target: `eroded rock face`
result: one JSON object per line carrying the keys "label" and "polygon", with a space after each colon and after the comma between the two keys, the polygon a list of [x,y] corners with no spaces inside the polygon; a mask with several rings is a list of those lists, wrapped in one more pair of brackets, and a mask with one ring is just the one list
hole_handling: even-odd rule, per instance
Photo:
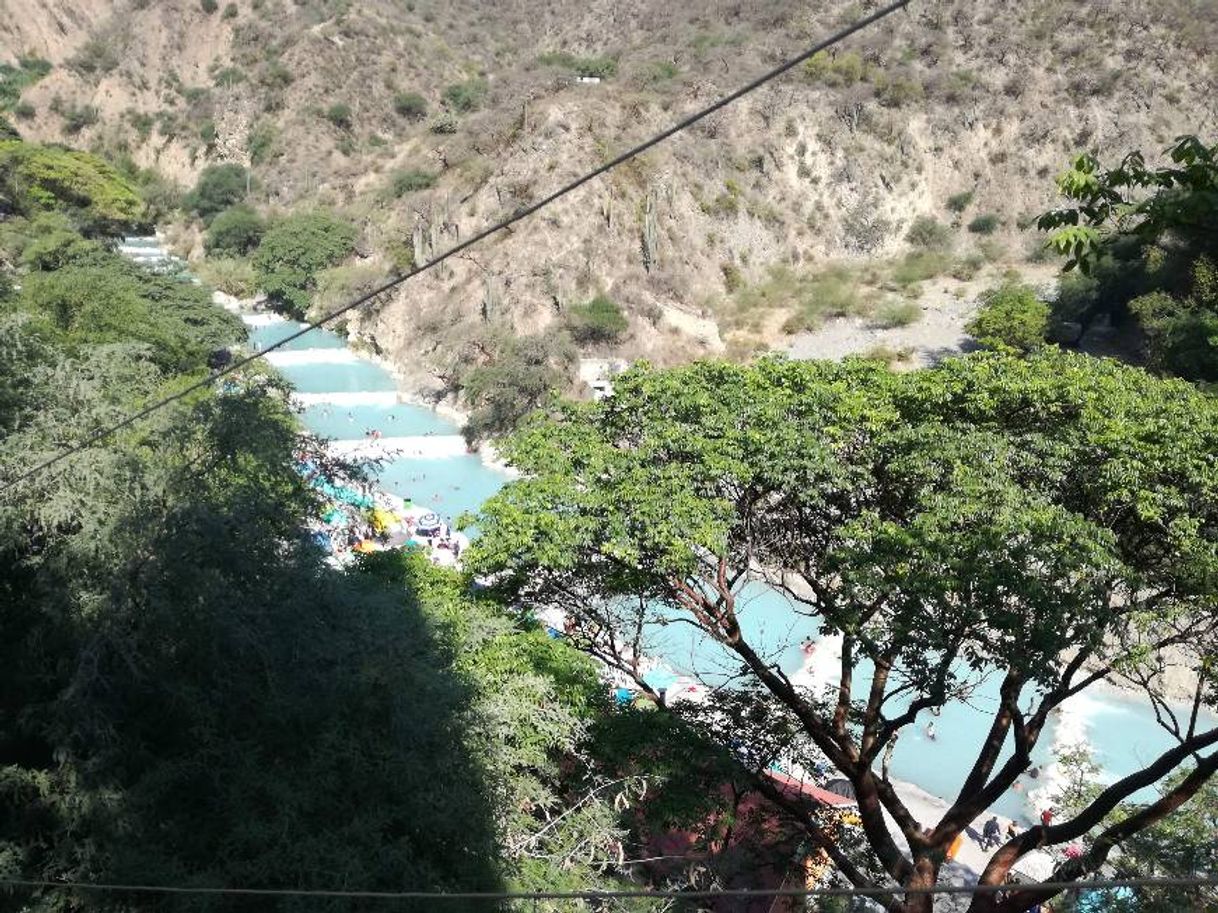
{"label": "eroded rock face", "polygon": [[[604,291],[625,309],[632,328],[613,354],[664,364],[723,349],[730,355],[788,344],[800,302],[787,292],[745,300],[779,268],[806,274],[834,261],[886,263],[910,250],[905,236],[917,215],[932,217],[950,229],[951,260],[980,259],[979,279],[993,283],[1011,266],[1023,271],[1037,236],[1030,218],[1055,203],[1053,176],[1076,150],[1153,150],[1204,122],[1215,60],[1212,22],[1179,29],[1174,5],[1137,0],[1087,12],[980,0],[948,0],[886,21],[577,192],[498,239],[411,281],[356,327],[406,369],[430,376],[489,323],[530,334],[562,322],[565,309]],[[205,165],[223,160],[253,165],[256,205],[272,211],[319,204],[346,209],[364,232],[358,250],[387,273],[426,260],[753,77],[771,63],[839,28],[854,6],[845,0],[825,4],[634,1],[609,5],[560,2],[449,3],[438,16],[393,0],[366,0],[333,17],[319,4],[237,4],[237,15],[205,14],[195,0],[0,0],[0,47],[47,56],[55,69],[25,93],[37,113],[20,127],[33,140],[67,139],[66,121],[51,105],[96,107],[99,120],[71,137],[75,145],[126,146],[136,161],[188,186]],[[929,313],[959,310],[935,280],[900,288]],[[482,99],[459,111],[444,93],[475,74],[484,81]],[[576,82],[578,59],[613,56],[613,71],[595,83]],[[116,57],[114,67],[83,70],[75,60],[89,41]],[[433,176],[430,186],[393,195],[394,174],[414,170]],[[943,337],[910,343],[931,353],[958,344],[954,316]],[[425,111],[399,115],[394,101],[406,92],[424,99]],[[351,110],[347,127],[323,116],[336,103]],[[999,220],[991,235],[967,230],[991,214]]]}

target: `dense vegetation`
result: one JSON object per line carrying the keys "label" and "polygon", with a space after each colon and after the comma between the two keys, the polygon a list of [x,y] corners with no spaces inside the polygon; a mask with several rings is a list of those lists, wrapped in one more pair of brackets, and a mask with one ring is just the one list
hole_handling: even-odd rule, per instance
{"label": "dense vegetation", "polygon": [[[217,390],[197,393],[3,494],[0,509],[0,874],[27,879],[256,887],[465,890],[599,883],[619,849],[617,798],[629,785],[598,781],[585,749],[590,722],[604,711],[602,690],[586,658],[469,594],[466,581],[434,572],[423,560],[389,553],[343,574],[324,564],[303,523],[319,506],[297,467],[302,457],[328,464],[314,442],[301,438],[276,376],[245,369]],[[241,344],[243,327],[194,285],[145,272],[77,231],[100,220],[78,196],[49,197],[41,191],[18,205],[51,211],[0,223],[0,283],[0,475],[4,479],[201,374],[213,349]],[[3,910],[249,909],[238,901],[200,903],[190,897],[103,895],[31,888],[0,895]],[[313,909],[356,909],[356,904],[329,899]],[[260,902],[257,909],[299,909],[285,900]],[[4,150],[22,161],[39,150]]]}
{"label": "dense vegetation", "polygon": [[307,314],[319,272],[336,265],[352,252],[356,233],[348,223],[327,212],[318,211],[290,215],[272,223],[263,236],[253,258],[253,263],[261,289],[267,294],[272,303],[291,316],[301,319]]}
{"label": "dense vegetation", "polygon": [[1067,257],[1067,269],[1077,268],[1084,274],[1067,285],[1061,298],[1060,319],[1089,320],[1102,313],[1119,321],[1132,314],[1146,334],[1151,366],[1205,384],[1218,382],[1218,160],[1218,144],[1208,146],[1195,136],[1184,136],[1169,151],[1169,164],[1152,169],[1141,152],[1130,153],[1116,168],[1105,169],[1093,155],[1081,155],[1057,182],[1069,205],[1040,217],[1040,227],[1053,231],[1049,244]]}
{"label": "dense vegetation", "polygon": [[[1052,712],[1067,696],[1108,677],[1140,683],[1149,702],[1159,693],[1160,650],[1173,645],[1178,663],[1197,672],[1196,703],[1214,709],[1218,698],[1206,672],[1217,648],[1218,404],[1185,383],[1088,356],[1046,350],[1026,357],[981,352],[903,376],[869,363],[762,361],[746,368],[705,362],[669,371],[637,369],[615,379],[615,396],[598,403],[568,404],[532,423],[508,444],[507,455],[526,475],[486,503],[473,565],[520,605],[564,611],[572,639],[650,692],[636,648],[667,625],[690,624],[719,649],[687,661],[713,679],[732,669],[735,687],[714,695],[703,719],[706,735],[755,771],[754,787],[783,807],[805,838],[852,884],[934,885],[949,845],[1025,772]],[[1083,877],[1104,867],[1114,844],[1165,819],[1218,769],[1218,730],[1206,716],[1177,730],[1179,744],[1085,803],[1069,818],[1030,828],[995,851],[981,879],[1000,884],[1018,859],[1035,848],[1082,841],[1086,851],[1061,863],[1053,881]],[[874,766],[884,749],[924,712],[970,699],[979,676],[1001,682],[987,741],[940,821],[920,821]],[[820,694],[795,685],[772,664],[775,653],[798,646],[802,621],[791,612],[789,642],[761,644],[750,632],[750,581],[766,571],[822,631],[844,636],[841,678]],[[824,762],[849,781],[859,802],[865,848],[833,837],[829,819],[782,798],[764,776],[771,763],[794,760],[808,768]],[[1123,805],[1137,789],[1175,769],[1183,773],[1159,800],[1137,814]],[[1023,913],[1034,898],[1026,893],[1001,901],[979,894],[970,909]],[[930,911],[929,897],[913,894],[886,904],[893,913]]]}

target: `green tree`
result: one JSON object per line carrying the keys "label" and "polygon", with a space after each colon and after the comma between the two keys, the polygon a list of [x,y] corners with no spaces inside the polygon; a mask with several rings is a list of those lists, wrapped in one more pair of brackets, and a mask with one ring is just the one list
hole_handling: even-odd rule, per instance
{"label": "green tree", "polygon": [[80,231],[90,235],[117,235],[139,225],[144,217],[144,208],[136,189],[111,165],[92,154],[55,147],[47,147],[16,141],[0,141],[0,201],[5,201],[16,213],[29,217],[44,212],[59,212],[68,215]]}
{"label": "green tree", "polygon": [[326,119],[333,125],[341,130],[348,130],[352,127],[353,121],[353,113],[351,107],[345,103],[335,103],[326,109],[325,114]]}
{"label": "green tree", "polygon": [[261,217],[250,207],[243,205],[236,205],[216,215],[209,226],[204,239],[205,249],[209,255],[245,255],[258,247],[266,227]]}
{"label": "green tree", "polygon": [[239,203],[245,199],[249,186],[249,177],[245,168],[241,165],[229,163],[206,166],[201,173],[194,188],[187,196],[184,202],[187,208],[201,217],[206,225],[217,214]]}
{"label": "green tree", "polygon": [[318,273],[339,263],[351,253],[356,237],[355,228],[331,213],[320,211],[291,215],[272,223],[266,231],[252,261],[261,286],[273,304],[292,316],[302,318],[307,312]]}
{"label": "green tree", "polygon": [[630,325],[618,305],[606,295],[601,294],[583,304],[573,306],[568,310],[565,321],[569,332],[577,343],[589,345],[598,344],[612,344],[619,341]]}
{"label": "green tree", "polygon": [[1038,299],[1035,290],[1026,285],[1009,283],[985,292],[980,296],[981,306],[976,314],[966,326],[966,331],[985,347],[996,350],[1026,353],[1045,345],[1051,307]]}
{"label": "green tree", "polygon": [[[596,404],[569,403],[526,426],[504,449],[523,475],[485,505],[471,567],[521,606],[556,608],[566,615],[570,639],[649,691],[642,663],[654,630],[690,624],[705,637],[706,656],[693,658],[696,674],[730,669],[735,686],[711,698],[712,734],[721,746],[762,746],[740,762],[752,770],[756,787],[786,810],[852,884],[935,885],[949,845],[1026,771],[1052,713],[1067,697],[1117,674],[1156,680],[1160,651],[1171,645],[1198,670],[1215,648],[1218,497],[1210,466],[1218,441],[1218,404],[1188,386],[1108,361],[1047,349],[1023,359],[983,352],[902,376],[868,363],[763,361],[747,367],[705,362],[665,372],[639,368],[616,379],[614,396]],[[1000,683],[990,729],[948,810],[936,821],[920,821],[876,767],[891,740],[932,708],[967,700],[982,676]],[[1077,841],[1146,783],[1190,762],[1197,767],[1141,816],[1121,821],[1115,842],[1166,818],[1218,768],[1218,732],[1207,719],[1143,769],[1110,785],[1079,814],[1030,829],[994,852],[980,880],[999,885],[1020,857],[1035,848]],[[858,801],[865,845],[854,847],[767,783],[764,771],[775,756],[809,765],[819,756],[851,783]],[[842,636],[841,678],[819,693],[795,686],[772,662],[777,651],[795,648],[813,625]],[[748,620],[757,576],[782,589],[792,604],[788,639],[760,642]],[[1094,851],[1060,866],[1053,880],[1077,879],[1105,864],[1105,843],[1097,838]],[[1034,898],[1019,894],[1007,899],[977,895],[972,911],[1024,911]],[[910,894],[885,903],[891,911],[928,912],[930,897]]]}
{"label": "green tree", "polygon": [[1218,381],[1218,338],[1212,331],[1218,323],[1218,299],[1209,280],[1218,257],[1218,144],[1208,146],[1195,136],[1183,136],[1166,152],[1170,164],[1151,168],[1141,152],[1129,153],[1116,168],[1104,168],[1095,156],[1079,155],[1056,183],[1069,205],[1042,215],[1037,225],[1050,233],[1047,245],[1067,258],[1066,271],[1076,268],[1093,281],[1087,288],[1093,294],[1081,301],[1082,311],[1110,314],[1118,323],[1128,312],[1138,319],[1147,336],[1150,362],[1158,369],[1208,384]]}
{"label": "green tree", "polygon": [[577,355],[566,334],[542,334],[520,337],[508,334],[493,335],[479,346],[488,354],[485,361],[459,373],[456,380],[462,396],[472,409],[463,433],[470,444],[515,430],[524,417],[542,405],[554,391],[565,387]]}

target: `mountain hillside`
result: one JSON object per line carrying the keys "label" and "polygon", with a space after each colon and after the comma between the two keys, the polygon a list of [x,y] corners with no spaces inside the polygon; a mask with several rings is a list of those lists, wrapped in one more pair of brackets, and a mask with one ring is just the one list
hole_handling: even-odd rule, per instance
{"label": "mountain hillside", "polygon": [[[813,331],[835,316],[916,336],[921,355],[950,343],[975,292],[1005,275],[1049,276],[1031,220],[1054,200],[1053,177],[1073,153],[1091,148],[1112,159],[1131,149],[1161,150],[1178,134],[1214,128],[1216,26],[1203,0],[1097,2],[1083,8],[1048,2],[924,0],[868,30],[459,260],[419,278],[353,320],[350,330],[395,362],[419,389],[450,389],[461,365],[491,358],[495,339],[539,333],[572,320],[580,305],[602,294],[620,307],[629,321],[625,332],[577,337],[583,352],[672,363],[709,350],[736,356],[801,340],[800,354],[821,354]],[[876,2],[659,2],[298,0],[0,0],[0,58],[49,60],[51,70],[22,89],[11,120],[28,139],[70,141],[122,156],[186,186],[210,163],[235,161],[253,168],[253,201],[270,213],[316,206],[336,208],[360,227],[358,258],[333,278],[328,302],[440,251],[877,7]],[[197,232],[183,231],[179,239],[200,256]]]}

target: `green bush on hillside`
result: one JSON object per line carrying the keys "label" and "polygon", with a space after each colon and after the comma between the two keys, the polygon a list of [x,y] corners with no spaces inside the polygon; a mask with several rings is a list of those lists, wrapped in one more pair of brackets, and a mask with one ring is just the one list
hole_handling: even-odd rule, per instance
{"label": "green bush on hillside", "polygon": [[337,264],[351,253],[357,233],[352,226],[330,213],[320,211],[289,216],[271,224],[252,260],[260,285],[273,304],[292,317],[303,318],[308,311],[318,272]]}
{"label": "green bush on hillside", "polygon": [[353,113],[351,107],[344,103],[334,103],[324,113],[325,118],[336,127],[342,130],[348,130],[352,127],[353,121]]}
{"label": "green bush on hillside", "polygon": [[919,215],[913,221],[906,235],[906,241],[915,247],[927,250],[942,250],[950,247],[951,239],[951,230],[934,218],[926,215]]}
{"label": "green bush on hillside", "polygon": [[582,57],[567,52],[558,51],[544,53],[537,58],[542,65],[559,67],[570,70],[579,76],[606,79],[616,75],[617,69],[617,62],[615,58],[606,55]]}
{"label": "green bush on hillside", "polygon": [[571,307],[568,312],[566,321],[568,329],[573,339],[579,344],[610,344],[618,341],[628,328],[628,321],[621,309],[613,300],[602,294],[585,303]]}
{"label": "green bush on hillside", "polygon": [[390,192],[393,197],[397,198],[409,193],[430,188],[434,185],[436,175],[432,173],[421,169],[411,169],[398,170],[392,175],[390,185]]}
{"label": "green bush on hillside", "polygon": [[486,80],[481,78],[472,78],[459,83],[451,84],[445,88],[442,94],[445,105],[451,110],[458,113],[468,113],[482,106],[489,91],[489,86]]}
{"label": "green bush on hillside", "polygon": [[218,213],[244,200],[248,188],[249,176],[244,166],[228,163],[207,166],[200,175],[193,190],[185,197],[184,204],[188,209],[197,214],[207,223]]}
{"label": "green bush on hillside", "polygon": [[969,232],[977,234],[988,235],[994,233],[1001,224],[1000,218],[995,214],[990,213],[978,216],[969,222],[967,227]]}
{"label": "green bush on hillside", "polygon": [[975,192],[970,190],[961,192],[947,197],[946,206],[950,211],[957,213],[963,212],[972,202]]}
{"label": "green bush on hillside", "polygon": [[209,255],[244,255],[258,247],[266,227],[261,217],[251,208],[243,204],[238,204],[218,214],[212,221],[207,231],[204,242],[205,249]]}
{"label": "green bush on hillside", "polygon": [[1050,306],[1039,300],[1031,287],[1019,284],[1007,284],[986,292],[981,296],[982,306],[965,328],[983,347],[998,351],[1027,353],[1044,346],[1049,325]]}
{"label": "green bush on hillside", "polygon": [[426,100],[422,95],[412,92],[398,92],[393,99],[393,108],[396,114],[412,121],[417,121],[422,119],[426,116],[428,108]]}

